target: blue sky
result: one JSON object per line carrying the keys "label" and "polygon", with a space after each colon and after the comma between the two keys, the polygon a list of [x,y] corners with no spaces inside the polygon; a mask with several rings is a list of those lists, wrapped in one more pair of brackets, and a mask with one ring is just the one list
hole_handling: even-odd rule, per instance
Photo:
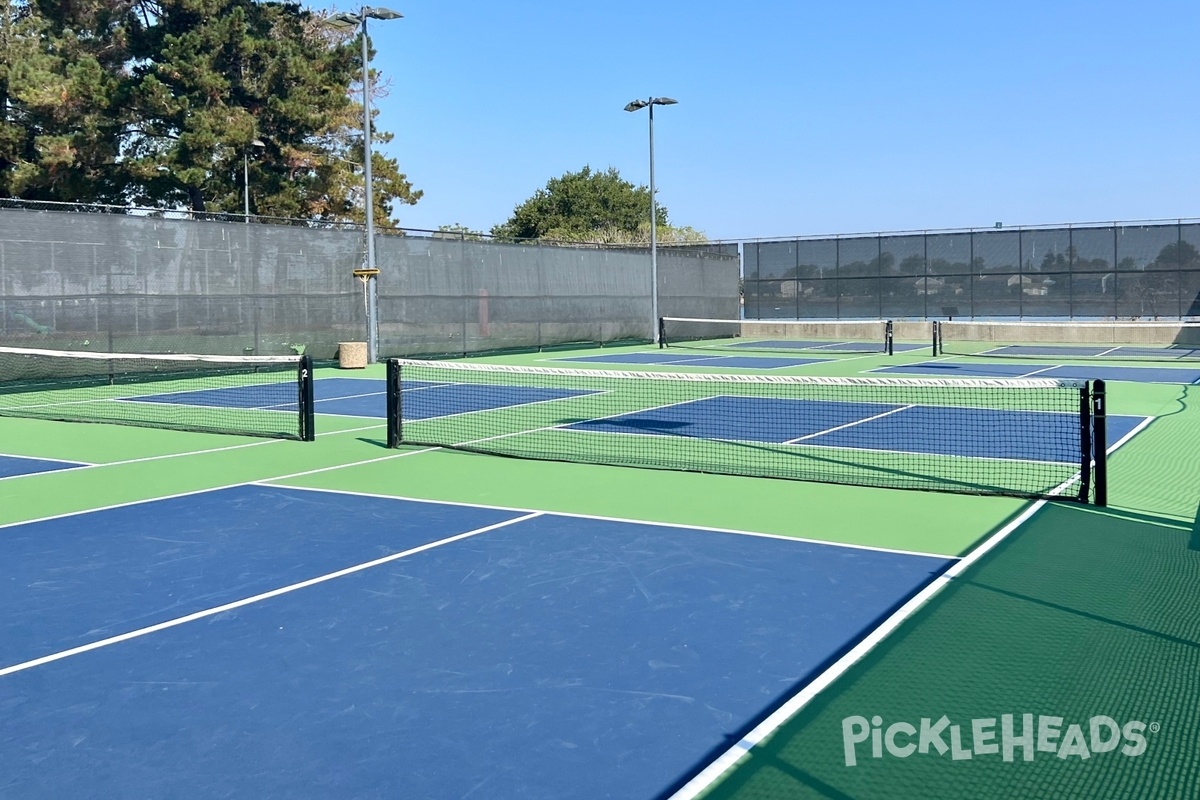
{"label": "blue sky", "polygon": [[450,0],[386,0],[405,20],[371,23],[377,66],[391,85],[379,102],[379,125],[396,136],[384,149],[426,194],[417,206],[399,208],[400,224],[421,229],[456,223],[487,231],[553,177],[584,167],[613,168],[638,185],[648,181],[647,116],[621,110],[630,99],[662,94],[680,101],[655,113],[656,183],[673,224],[692,226],[717,239],[958,227],[1191,217],[1200,215],[1200,2],[1178,0],[1132,4],[1109,2],[742,2],[614,0],[604,3]]}

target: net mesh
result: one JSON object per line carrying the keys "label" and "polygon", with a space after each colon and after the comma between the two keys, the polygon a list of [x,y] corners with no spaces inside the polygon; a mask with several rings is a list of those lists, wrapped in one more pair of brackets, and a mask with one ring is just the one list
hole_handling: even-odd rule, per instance
{"label": "net mesh", "polygon": [[832,355],[840,353],[890,353],[892,324],[887,320],[773,321],[663,317],[660,324],[661,341],[665,346],[710,349],[726,349],[747,351],[794,352],[826,353]]}
{"label": "net mesh", "polygon": [[0,348],[0,415],[77,422],[98,422],[203,432],[300,439],[312,439],[311,411],[312,405],[311,361],[303,357],[224,357],[193,355],[143,355]]}
{"label": "net mesh", "polygon": [[1118,360],[1168,361],[1200,359],[1200,323],[1174,322],[1003,322],[945,321],[937,325],[938,352],[950,355],[1027,358],[1098,358]]}
{"label": "net mesh", "polygon": [[443,447],[516,457],[817,481],[881,487],[1036,497],[1064,496],[1085,500],[1089,497],[1090,421],[1085,413],[1086,382],[1030,379],[1018,381],[791,377],[627,372],[394,360],[389,363],[389,443]]}

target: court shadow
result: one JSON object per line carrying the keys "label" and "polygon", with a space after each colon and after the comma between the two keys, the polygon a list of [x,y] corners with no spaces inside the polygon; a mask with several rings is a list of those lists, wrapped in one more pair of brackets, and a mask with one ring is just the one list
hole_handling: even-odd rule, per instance
{"label": "court shadow", "polygon": [[584,430],[590,429],[602,431],[611,428],[627,429],[633,431],[651,433],[662,431],[678,435],[685,435],[677,432],[696,425],[695,422],[684,420],[666,420],[650,418],[629,418],[625,419],[616,418],[599,420],[578,419],[562,424],[577,427]]}
{"label": "court shadow", "polygon": [[1189,406],[1188,402],[1190,390],[1193,386],[1185,385],[1180,385],[1180,396],[1174,401],[1178,404],[1178,408],[1168,412],[1156,415],[1156,419],[1160,419],[1177,415],[1183,413],[1188,410]]}

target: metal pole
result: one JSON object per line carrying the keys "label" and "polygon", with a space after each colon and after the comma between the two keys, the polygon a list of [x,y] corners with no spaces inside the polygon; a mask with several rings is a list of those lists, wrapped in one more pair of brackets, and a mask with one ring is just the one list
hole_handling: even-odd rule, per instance
{"label": "metal pole", "polygon": [[[362,68],[364,118],[363,126],[364,140],[365,205],[367,269],[376,269],[372,171],[369,57],[367,22],[370,7],[364,7],[361,12]],[[377,310],[377,286],[376,279],[373,275],[368,277],[367,289],[368,299],[366,312],[368,363],[375,363],[377,359],[378,341]]]}
{"label": "metal pole", "polygon": [[652,326],[654,344],[662,344],[659,332],[657,245],[656,227],[657,207],[654,174],[654,139],[653,110],[654,106],[653,98],[649,106],[649,161],[651,208],[650,246],[651,252],[651,276]]}
{"label": "metal pole", "polygon": [[244,222],[248,224],[249,220],[250,212],[249,181],[248,176],[248,152],[245,148],[243,152],[244,182]]}

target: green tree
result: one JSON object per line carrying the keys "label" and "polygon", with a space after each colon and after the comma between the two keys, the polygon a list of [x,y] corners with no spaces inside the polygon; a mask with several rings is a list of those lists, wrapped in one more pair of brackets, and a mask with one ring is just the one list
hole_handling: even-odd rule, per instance
{"label": "green tree", "polygon": [[1194,245],[1187,241],[1171,242],[1162,248],[1156,259],[1159,264],[1175,266],[1187,266],[1200,260],[1200,253]]}
{"label": "green tree", "polygon": [[[243,205],[243,157],[250,151],[252,211],[263,214],[342,221],[363,219],[361,107],[349,94],[361,70],[359,39],[326,29],[320,16],[291,3],[244,0],[132,0],[127,4],[96,0],[27,0],[28,5],[8,7],[1,45],[9,68],[0,73],[0,101],[6,100],[0,134],[0,192],[21,198],[120,203],[239,213]],[[392,204],[413,204],[420,198],[394,160],[373,154],[376,218],[387,221]],[[8,54],[33,52],[37,57],[19,65]],[[375,141],[387,142],[391,134],[375,131]],[[253,140],[262,139],[266,147],[250,149]]]}
{"label": "green tree", "polygon": [[[621,178],[617,170],[594,171],[586,165],[582,170],[551,179],[544,188],[516,207],[508,221],[492,228],[492,235],[510,239],[546,239],[566,241],[600,241],[604,236],[612,239],[628,237],[631,241],[639,236],[643,223],[647,226],[651,202],[648,187],[635,185]],[[656,223],[664,229],[669,228],[667,210],[659,203],[656,213]]]}
{"label": "green tree", "polygon": [[[130,153],[140,165],[146,200],[161,202],[164,198],[197,210],[238,211],[242,205],[242,160],[255,137],[266,145],[251,161],[250,187],[256,213],[290,217],[363,221],[361,104],[352,101],[348,92],[361,70],[358,37],[349,38],[322,25],[322,18],[291,3],[255,3],[248,0],[166,0],[153,25],[138,30],[133,42],[135,96],[138,100],[138,127],[130,143]],[[393,160],[373,152],[375,216],[388,221],[392,202],[415,203],[419,197]],[[392,135],[375,130],[374,141],[387,142]]]}
{"label": "green tree", "polygon": [[73,199],[82,191],[93,200],[108,201],[116,190],[117,145],[122,125],[114,110],[122,101],[119,83],[112,74],[121,70],[126,51],[110,44],[120,36],[115,33],[102,42],[91,33],[102,28],[120,29],[113,21],[114,13],[101,4],[95,6],[51,3],[45,11],[33,4],[3,0],[0,14],[0,193],[32,199]]}
{"label": "green tree", "polygon": [[[639,224],[636,230],[632,231],[612,226],[606,226],[602,229],[581,232],[563,229],[553,230],[545,239],[549,241],[568,243],[587,243],[613,245],[648,246],[651,238],[650,226],[648,220]],[[657,243],[664,245],[704,244],[708,242],[706,235],[702,232],[686,226],[678,227],[667,224],[658,224],[656,234]]]}
{"label": "green tree", "polygon": [[1039,271],[1051,271],[1057,269],[1061,270],[1066,269],[1069,263],[1068,256],[1061,253],[1047,252],[1044,256],[1039,266]]}
{"label": "green tree", "polygon": [[487,236],[481,231],[477,231],[459,223],[455,223],[448,225],[440,225],[434,235],[437,238],[457,239],[471,241],[483,241]]}

